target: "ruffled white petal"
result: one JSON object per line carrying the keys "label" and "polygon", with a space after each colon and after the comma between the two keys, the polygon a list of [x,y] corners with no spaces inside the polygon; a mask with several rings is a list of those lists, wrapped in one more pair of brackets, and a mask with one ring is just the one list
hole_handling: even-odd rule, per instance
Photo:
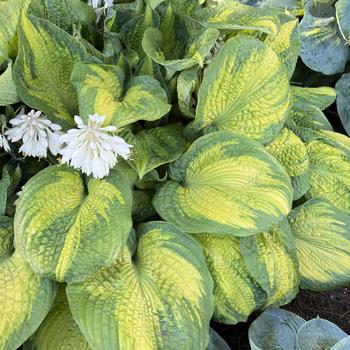
{"label": "ruffled white petal", "polygon": [[7,152],[11,151],[10,150],[10,147],[8,142],[4,134],[0,134],[0,148],[2,148]]}
{"label": "ruffled white petal", "polygon": [[31,110],[28,114],[20,114],[8,122],[13,126],[4,133],[12,142],[16,142],[22,140],[22,145],[19,150],[25,155],[36,157],[46,157],[48,147],[53,155],[57,155],[60,148],[59,138],[61,134],[61,128],[58,124],[53,124],[50,120],[43,118],[40,111]]}
{"label": "ruffled white petal", "polygon": [[80,117],[76,116],[75,119],[78,128],[69,130],[66,134],[60,137],[60,141],[64,146],[59,153],[62,155],[61,163],[66,163],[88,175],[91,175],[96,178],[102,178],[108,175],[110,170],[117,164],[117,158],[119,154],[123,159],[128,159],[132,145],[127,144],[123,138],[111,134],[118,129],[114,126],[101,127],[106,117],[94,114],[89,116],[89,120],[86,126]]}

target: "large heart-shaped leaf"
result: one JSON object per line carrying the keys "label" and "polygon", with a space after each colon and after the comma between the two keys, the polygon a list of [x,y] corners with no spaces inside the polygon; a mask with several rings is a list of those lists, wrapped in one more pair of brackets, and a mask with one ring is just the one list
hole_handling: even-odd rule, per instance
{"label": "large heart-shaped leaf", "polygon": [[38,329],[28,342],[26,350],[74,350],[72,349],[81,350],[91,350],[91,348],[81,332],[78,325],[74,320],[70,310],[64,287],[62,286],[58,291],[53,308],[51,310]]}
{"label": "large heart-shaped leaf", "polygon": [[350,336],[348,336],[334,345],[331,349],[332,350],[348,350],[350,346]]}
{"label": "large heart-shaped leaf", "polygon": [[250,274],[245,264],[242,256],[240,252],[240,242],[238,237],[219,236],[209,233],[202,233],[193,235],[201,245],[206,259],[206,261],[214,282],[214,319],[219,322],[226,324],[233,324],[246,321],[250,314],[264,305],[266,301],[266,295],[255,280]]}
{"label": "large heart-shaped leaf", "polygon": [[74,124],[73,116],[78,113],[78,101],[74,88],[70,82],[70,76],[75,62],[83,60],[90,61],[97,61],[97,59],[87,53],[83,45],[77,40],[61,29],[46,20],[29,15],[29,16],[22,15],[19,26],[19,53],[14,68],[14,79],[20,98],[28,105],[33,108],[43,111],[50,119],[59,124],[64,128],[68,128]]}
{"label": "large heart-shaped leaf", "polygon": [[150,121],[159,119],[169,111],[171,106],[167,102],[167,96],[165,91],[161,88],[160,84],[156,79],[146,76],[139,76],[134,78],[126,84],[124,84],[124,75],[122,71],[118,66],[97,64],[85,62],[77,62],[74,67],[71,78],[72,83],[76,88],[78,93],[80,114],[83,118],[87,118],[89,114],[97,114],[106,116],[105,125],[111,124],[120,127],[133,123],[139,120],[148,120]]}
{"label": "large heart-shaped leaf", "polygon": [[52,306],[56,292],[56,286],[54,282],[34,274],[29,265],[23,259],[17,251],[12,257],[8,256],[0,261],[0,306],[1,310],[0,325],[0,349],[9,350],[17,349],[39,326]]}
{"label": "large heart-shaped leaf", "polygon": [[298,291],[299,279],[298,263],[296,249],[290,227],[287,221],[283,220],[281,224],[274,226],[269,232],[247,237],[241,238],[240,245],[243,258],[249,272],[266,293],[267,297],[267,303],[263,306],[279,306],[290,302],[296,295]]}
{"label": "large heart-shaped leaf", "polygon": [[334,324],[332,322],[319,318],[315,318],[303,324],[298,331],[297,338],[299,350],[319,350],[330,349],[340,341],[348,336],[347,334]]}
{"label": "large heart-shaped leaf", "polygon": [[285,310],[279,309],[268,309],[257,318],[251,325],[249,329],[249,342],[252,350],[298,350],[297,339],[297,334],[298,330],[306,321],[297,315]]}
{"label": "large heart-shaped leaf", "polygon": [[35,273],[61,281],[72,282],[83,281],[103,266],[110,266],[124,245],[126,241],[132,225],[131,216],[131,191],[129,186],[117,171],[112,171],[109,176],[102,180],[88,179],[85,186],[84,180],[79,172],[65,166],[53,166],[44,170],[27,182],[18,200],[15,218],[15,243]]}
{"label": "large heart-shaped leaf", "polygon": [[336,73],[343,72],[348,58],[348,52],[349,48],[345,45],[345,41],[339,32],[337,23],[335,19],[334,7],[330,5],[319,5],[313,1],[308,1],[305,7],[305,13],[300,25],[301,50],[300,55],[304,63],[313,70],[321,72],[327,75],[331,75]]}
{"label": "large heart-shaped leaf", "polygon": [[239,35],[228,40],[215,56],[211,64],[205,71],[203,81],[198,94],[198,102],[194,127],[206,133],[218,130],[228,130],[265,143],[271,141],[280,131],[287,116],[290,103],[289,83],[285,68],[274,51],[266,44],[255,38],[243,35]]}
{"label": "large heart-shaped leaf", "polygon": [[187,153],[171,164],[170,169],[172,181],[168,181],[161,186],[154,199],[155,208],[162,218],[186,231],[195,233],[208,232],[238,236],[246,236],[267,230],[290,211],[292,192],[289,178],[282,166],[258,143],[241,136],[225,131],[208,134],[200,138],[193,143]]}
{"label": "large heart-shaped leaf", "polygon": [[341,149],[332,146],[320,140],[316,140],[309,143],[307,148],[310,166],[310,187],[307,193],[307,198],[322,197],[327,199],[339,209],[350,212],[350,160],[348,154]]}
{"label": "large heart-shaped leaf", "polygon": [[288,174],[291,178],[293,189],[293,199],[296,200],[303,196],[309,190],[309,161],[306,146],[291,130],[284,128],[278,136],[266,147],[267,151],[277,159],[285,168]]}
{"label": "large heart-shaped leaf", "polygon": [[126,248],[112,267],[101,270],[83,284],[72,284],[67,287],[68,300],[75,320],[93,348],[97,350],[117,349],[172,349],[182,350],[205,349],[208,344],[209,321],[212,313],[212,281],[200,247],[191,237],[164,222],[152,222],[140,226],[138,233],[139,240],[137,250],[134,256]]}
{"label": "large heart-shaped leaf", "polygon": [[301,287],[314,290],[329,290],[348,285],[350,281],[350,215],[344,212],[339,210],[326,200],[320,199],[312,199],[303,205],[298,207],[291,212],[289,219],[295,239],[300,267],[301,281]]}

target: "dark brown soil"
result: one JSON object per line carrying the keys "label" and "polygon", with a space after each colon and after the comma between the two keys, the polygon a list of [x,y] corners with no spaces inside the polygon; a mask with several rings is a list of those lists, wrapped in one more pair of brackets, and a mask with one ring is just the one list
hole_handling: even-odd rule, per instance
{"label": "dark brown soil", "polygon": [[[328,320],[336,324],[350,335],[350,288],[345,288],[336,291],[319,293],[302,290],[298,294],[297,298],[292,301],[292,303],[284,307],[284,308],[297,314],[307,320],[309,320],[318,316]],[[235,326],[227,326],[215,323],[211,326],[223,337],[233,350],[248,350],[250,349],[248,341],[248,331],[250,323],[255,319],[256,315],[251,317],[247,323],[241,323]]]}

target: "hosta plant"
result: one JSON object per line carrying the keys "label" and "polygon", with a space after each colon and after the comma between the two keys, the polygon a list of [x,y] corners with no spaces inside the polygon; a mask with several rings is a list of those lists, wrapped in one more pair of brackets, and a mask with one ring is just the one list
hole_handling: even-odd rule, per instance
{"label": "hosta plant", "polygon": [[[313,69],[328,74],[346,72],[346,65],[325,59],[335,44],[342,53],[348,52],[348,22],[344,14],[350,2],[339,0],[335,5],[338,19],[326,22],[336,26],[337,41],[321,44],[313,39],[314,30],[304,30],[315,10],[324,19],[334,2],[265,1],[161,0],[110,1],[52,0],[0,0],[0,160],[2,175],[0,185],[0,349],[13,350],[23,345],[25,349],[163,350],[221,350],[229,347],[210,327],[210,320],[231,324],[244,321],[255,311],[286,304],[297,295],[299,287],[317,291],[334,289],[350,284],[350,139],[334,131],[324,112],[336,99],[335,81],[323,76],[317,87],[301,77],[301,70],[311,74],[298,58]],[[349,98],[345,75],[337,84],[339,111],[346,112]],[[325,62],[317,59],[318,50],[324,51]]]}
{"label": "hosta plant", "polygon": [[348,335],[332,322],[317,317],[308,321],[291,312],[281,309],[277,309],[271,308],[262,313],[251,325],[249,329],[249,341],[252,350],[276,350],[280,349],[287,350],[347,350],[350,345],[350,336]]}

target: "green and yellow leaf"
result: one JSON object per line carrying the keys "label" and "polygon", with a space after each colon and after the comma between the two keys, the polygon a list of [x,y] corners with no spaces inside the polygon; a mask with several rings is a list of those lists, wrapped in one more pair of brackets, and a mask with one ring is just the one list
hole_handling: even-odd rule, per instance
{"label": "green and yellow leaf", "polygon": [[214,282],[214,312],[213,316],[216,321],[226,324],[233,324],[246,321],[250,314],[264,305],[266,301],[266,294],[250,274],[245,264],[242,256],[240,252],[240,242],[238,237],[220,236],[209,233],[193,234],[201,245],[205,256],[206,262]]}
{"label": "green and yellow leaf", "polygon": [[139,240],[137,250],[133,258],[127,248],[112,267],[101,270],[83,284],[72,284],[67,287],[68,300],[74,317],[92,347],[97,350],[112,349],[141,349],[145,350],[170,349],[184,350],[205,349],[209,341],[209,323],[212,313],[212,281],[200,246],[189,236],[164,222],[150,222],[139,227],[138,234]]}
{"label": "green and yellow leaf", "polygon": [[350,284],[350,215],[344,212],[339,210],[326,200],[315,198],[300,206],[293,210],[289,216],[289,219],[296,244],[300,266],[301,282],[301,287],[318,291],[334,289]]}
{"label": "green and yellow leaf", "polygon": [[19,102],[19,98],[17,92],[17,90],[12,77],[12,63],[10,62],[7,67],[5,71],[0,75],[0,106],[4,106],[12,104]]}
{"label": "green and yellow leaf", "polygon": [[79,100],[80,115],[84,118],[87,118],[89,114],[96,114],[106,116],[105,123],[107,125],[111,124],[120,127],[133,123],[139,120],[156,120],[162,117],[169,111],[171,106],[167,102],[167,96],[157,80],[148,76],[139,76],[132,79],[126,84],[124,74],[118,66],[97,64],[85,62],[80,62],[75,65],[72,73],[71,80],[77,91]]}
{"label": "green and yellow leaf", "polygon": [[18,201],[14,224],[15,230],[15,244],[36,274],[60,281],[71,283],[85,280],[102,267],[111,265],[120,252],[126,241],[132,225],[131,214],[132,199],[130,187],[120,174],[116,171],[112,171],[109,176],[102,180],[89,178],[85,181],[79,172],[65,166],[52,166],[42,171],[27,182]]}
{"label": "green and yellow leaf", "polygon": [[59,124],[64,128],[68,128],[74,125],[73,117],[78,113],[78,100],[74,88],[70,82],[70,76],[73,69],[74,63],[82,60],[91,61],[99,61],[88,53],[80,42],[58,27],[46,20],[31,16],[22,15],[19,25],[19,52],[18,57],[14,66],[14,79],[20,99],[31,107],[42,111],[53,121]]}
{"label": "green and yellow leaf", "polygon": [[289,82],[285,68],[274,51],[266,44],[255,38],[244,35],[239,35],[228,40],[215,56],[210,65],[205,71],[203,81],[198,94],[198,103],[193,127],[207,133],[219,130],[228,130],[264,143],[271,142],[280,131],[288,115],[290,102]]}
{"label": "green and yellow leaf", "polygon": [[154,205],[159,215],[165,220],[187,232],[195,233],[208,232],[238,236],[247,236],[267,230],[273,225],[279,222],[290,211],[292,199],[292,190],[289,177],[282,167],[260,144],[245,137],[236,135],[226,130],[205,135],[194,142],[186,154],[170,165],[170,175],[172,179],[161,186],[154,199]]}
{"label": "green and yellow leaf", "polygon": [[4,259],[0,261],[0,306],[1,310],[0,323],[0,349],[9,350],[17,349],[39,326],[52,306],[56,292],[56,286],[54,282],[34,274],[30,267],[23,259],[17,251],[12,256],[8,256]]}

